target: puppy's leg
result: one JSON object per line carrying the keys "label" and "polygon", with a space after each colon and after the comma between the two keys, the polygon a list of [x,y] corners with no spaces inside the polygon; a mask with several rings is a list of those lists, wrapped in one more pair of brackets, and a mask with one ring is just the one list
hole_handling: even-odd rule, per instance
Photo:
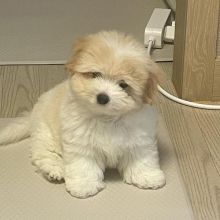
{"label": "puppy's leg", "polygon": [[65,178],[66,188],[69,193],[73,196],[80,198],[87,198],[87,197],[95,195],[105,187],[105,185],[103,181],[104,178],[103,171],[98,165],[95,159],[86,156],[82,156],[78,154],[77,156],[73,156],[72,158],[65,161]]}
{"label": "puppy's leg", "polygon": [[131,149],[128,150],[123,157],[120,164],[119,165],[119,171],[123,177],[123,179],[126,183],[135,185],[137,187],[146,189],[148,188],[152,189],[156,189],[161,187],[165,185],[165,176],[163,172],[160,168],[157,147],[155,146],[149,146],[151,147],[145,146],[147,147],[141,146],[143,147],[138,147]]}
{"label": "puppy's leg", "polygon": [[37,167],[37,171],[38,171],[45,177],[49,180],[52,181],[60,181],[62,180],[64,176],[63,163],[63,159],[62,159],[60,147],[57,142],[52,135],[50,130],[48,129],[46,125],[41,125],[41,127],[31,134],[31,160],[33,164]]}

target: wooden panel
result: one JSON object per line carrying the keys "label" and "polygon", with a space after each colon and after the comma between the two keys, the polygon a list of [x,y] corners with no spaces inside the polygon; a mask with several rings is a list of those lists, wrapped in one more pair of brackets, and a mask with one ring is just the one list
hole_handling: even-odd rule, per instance
{"label": "wooden panel", "polygon": [[215,61],[215,67],[214,76],[216,77],[220,77],[220,58],[217,58]]}
{"label": "wooden panel", "polygon": [[220,59],[216,59],[215,64],[214,79],[213,94],[213,100],[220,100]]}
{"label": "wooden panel", "polygon": [[176,34],[174,54],[174,68],[173,81],[179,96],[185,99],[194,101],[195,100],[199,101],[212,100],[213,93],[214,66],[216,54],[216,46],[218,22],[219,4],[219,0],[214,0],[210,1],[206,0],[186,0],[182,1],[177,1]]}
{"label": "wooden panel", "polygon": [[[190,108],[185,106],[183,106],[169,100],[161,95],[159,96],[158,106],[165,120],[177,156],[180,169],[193,210],[195,220],[216,220],[220,219],[220,160],[219,162],[220,154],[219,148],[220,138],[220,111],[208,111]],[[170,93],[175,94],[174,88],[170,80],[167,80],[163,86]],[[169,69],[165,66],[165,72]]]}
{"label": "wooden panel", "polygon": [[185,45],[185,40],[187,20],[187,0],[181,0],[183,1],[178,1],[176,5],[176,28],[175,33],[174,52],[174,56],[173,71],[173,75],[172,79],[175,86],[175,88],[179,97],[182,97],[183,82],[184,66]]}
{"label": "wooden panel", "polygon": [[215,76],[214,80],[213,95],[213,101],[215,99],[216,100],[220,100],[220,99],[217,98],[220,97],[220,76]]}
{"label": "wooden panel", "polygon": [[[217,44],[217,48],[216,49],[217,53],[217,57],[220,57],[220,16],[219,14],[218,23],[218,31]],[[220,7],[219,10],[220,12]]]}
{"label": "wooden panel", "polygon": [[31,109],[38,98],[40,94],[49,89],[60,82],[64,79],[66,75],[63,65],[25,65],[27,66],[20,65],[22,66],[0,66],[0,117],[12,117],[16,116],[20,113]]}

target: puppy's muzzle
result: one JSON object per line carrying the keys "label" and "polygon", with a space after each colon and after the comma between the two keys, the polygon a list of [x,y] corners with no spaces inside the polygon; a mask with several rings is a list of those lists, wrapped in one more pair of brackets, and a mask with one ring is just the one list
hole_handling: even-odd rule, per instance
{"label": "puppy's muzzle", "polygon": [[97,95],[97,103],[103,105],[107,104],[110,100],[109,96],[108,95],[104,93],[101,93]]}

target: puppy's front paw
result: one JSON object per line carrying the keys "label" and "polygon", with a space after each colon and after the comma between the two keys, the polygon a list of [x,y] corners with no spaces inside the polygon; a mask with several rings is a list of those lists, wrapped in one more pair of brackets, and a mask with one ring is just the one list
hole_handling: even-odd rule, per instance
{"label": "puppy's front paw", "polygon": [[57,168],[55,169],[54,169],[49,172],[45,174],[44,174],[47,179],[52,182],[61,182],[63,179],[63,171],[61,169]]}
{"label": "puppy's front paw", "polygon": [[95,181],[83,180],[78,180],[78,181],[70,179],[68,180],[69,179],[65,180],[66,184],[66,188],[69,193],[73,196],[79,198],[83,198],[81,199],[87,198],[91,196],[95,195],[100,191],[105,188],[105,186],[104,182]]}
{"label": "puppy's front paw", "polygon": [[132,184],[140,188],[145,189],[156,189],[160,188],[164,186],[166,182],[165,176],[163,171],[159,169],[141,169],[143,170],[137,169],[132,169],[132,171],[124,175],[124,181],[129,184]]}

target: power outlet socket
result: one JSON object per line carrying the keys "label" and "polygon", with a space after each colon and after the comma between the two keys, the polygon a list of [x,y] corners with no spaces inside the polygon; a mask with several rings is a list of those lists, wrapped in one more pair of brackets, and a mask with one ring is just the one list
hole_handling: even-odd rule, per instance
{"label": "power outlet socket", "polygon": [[149,42],[149,40],[154,39],[154,43],[153,47],[156,48],[162,48],[163,44],[163,40],[164,30],[167,23],[171,14],[171,9],[165,9],[155,8],[147,25],[145,29],[144,43],[146,47],[148,46]]}

